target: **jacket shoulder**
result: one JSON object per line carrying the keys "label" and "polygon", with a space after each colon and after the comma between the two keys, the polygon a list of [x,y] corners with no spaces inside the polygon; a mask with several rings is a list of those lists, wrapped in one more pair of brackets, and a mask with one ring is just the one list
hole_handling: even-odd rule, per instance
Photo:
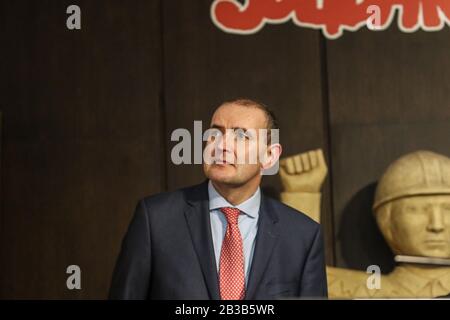
{"label": "jacket shoulder", "polygon": [[320,227],[320,225],[306,214],[291,207],[275,199],[268,197],[265,198],[275,210],[279,217],[281,221],[285,221],[287,223],[297,225],[302,225],[309,228],[316,229]]}
{"label": "jacket shoulder", "polygon": [[184,199],[184,196],[183,189],[177,189],[179,190],[172,191],[168,191],[155,194],[151,195],[149,195],[141,199],[140,202],[144,203],[146,207],[152,207],[156,205],[163,205],[167,203],[171,203],[173,204]]}
{"label": "jacket shoulder", "polygon": [[145,206],[148,211],[159,211],[163,210],[165,212],[176,212],[180,209],[186,206],[187,202],[191,201],[204,200],[208,199],[207,191],[207,187],[204,181],[203,183],[196,185],[182,188],[172,191],[163,192],[152,195],[147,196],[138,201]]}

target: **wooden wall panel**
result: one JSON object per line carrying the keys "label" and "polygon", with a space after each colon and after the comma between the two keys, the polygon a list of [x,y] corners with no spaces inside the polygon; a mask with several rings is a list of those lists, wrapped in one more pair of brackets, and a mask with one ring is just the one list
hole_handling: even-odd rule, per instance
{"label": "wooden wall panel", "polygon": [[[145,195],[161,191],[165,182],[160,154],[162,147],[159,97],[160,93],[160,26],[158,1],[134,1],[132,5],[119,1],[76,1],[82,12],[82,30],[70,32],[66,27],[66,7],[73,3],[69,1],[2,1],[0,5],[1,71],[1,93],[0,108],[3,113],[1,255],[0,296],[4,298],[105,298],[119,246],[138,199]],[[69,291],[66,287],[66,267],[72,264],[80,265],[82,273],[82,290]]]}

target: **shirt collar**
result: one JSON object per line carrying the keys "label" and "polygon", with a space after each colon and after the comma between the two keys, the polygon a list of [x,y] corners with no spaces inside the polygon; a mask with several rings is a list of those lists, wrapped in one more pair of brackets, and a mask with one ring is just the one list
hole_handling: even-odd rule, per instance
{"label": "shirt collar", "polygon": [[259,186],[255,193],[251,197],[240,204],[236,206],[231,204],[223,197],[219,194],[212,184],[211,180],[209,180],[208,183],[209,207],[210,211],[212,210],[219,209],[223,207],[231,207],[239,209],[240,211],[253,218],[255,218],[258,216],[261,199],[261,194]]}

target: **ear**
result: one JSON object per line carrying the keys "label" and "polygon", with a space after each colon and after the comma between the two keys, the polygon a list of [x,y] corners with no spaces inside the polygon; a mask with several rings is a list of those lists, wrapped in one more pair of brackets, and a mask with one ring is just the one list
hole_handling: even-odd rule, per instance
{"label": "ear", "polygon": [[387,204],[381,206],[381,207],[377,209],[375,213],[377,222],[378,225],[380,230],[388,243],[392,247],[393,243],[393,239],[391,225],[391,203],[387,203]]}
{"label": "ear", "polygon": [[282,148],[281,144],[277,143],[276,143],[267,147],[267,151],[263,153],[263,156],[261,160],[261,168],[262,170],[266,170],[270,168],[274,165],[276,164],[280,157],[282,152]]}

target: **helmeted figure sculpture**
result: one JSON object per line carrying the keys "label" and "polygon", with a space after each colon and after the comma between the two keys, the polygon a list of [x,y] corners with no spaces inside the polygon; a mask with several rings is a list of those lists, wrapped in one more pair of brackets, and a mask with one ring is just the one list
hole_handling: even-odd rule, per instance
{"label": "helmeted figure sculpture", "polygon": [[[377,186],[373,207],[373,212],[380,230],[399,263],[391,273],[381,276],[380,287],[375,289],[368,284],[368,274],[362,271],[331,267],[327,267],[329,298],[361,298],[374,297],[387,298],[391,297],[422,298],[445,296],[450,293],[450,159],[443,155],[428,151],[417,151],[406,155],[393,162],[381,177]],[[316,221],[320,221],[320,189],[326,175],[327,170],[322,151],[316,150],[290,157],[282,160],[280,174],[285,189],[281,195],[282,201],[308,214]]]}

